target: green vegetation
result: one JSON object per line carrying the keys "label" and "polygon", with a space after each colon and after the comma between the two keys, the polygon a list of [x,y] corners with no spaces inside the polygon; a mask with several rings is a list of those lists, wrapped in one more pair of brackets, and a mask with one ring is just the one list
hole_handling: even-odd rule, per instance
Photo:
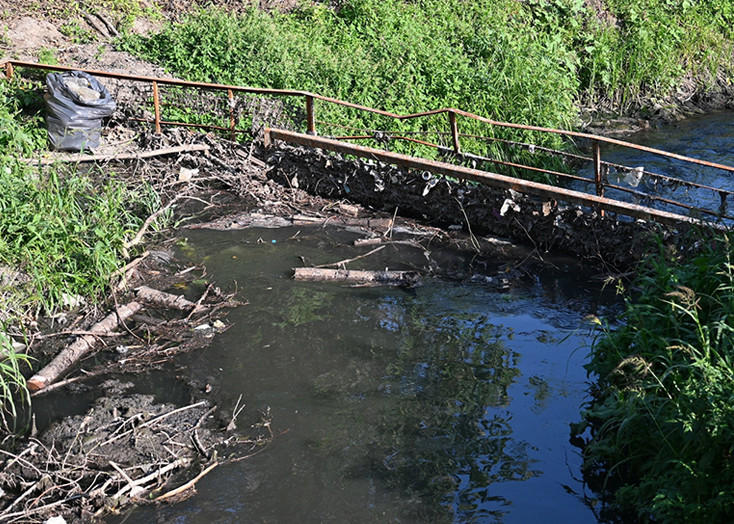
{"label": "green vegetation", "polygon": [[[627,110],[651,98],[662,101],[691,79],[698,90],[710,88],[717,79],[733,78],[732,49],[734,10],[728,0],[647,0],[639,3],[609,0],[593,11],[584,0],[477,0],[470,2],[458,0],[345,0],[335,9],[320,3],[306,2],[290,13],[267,13],[249,6],[234,14],[214,7],[198,10],[149,38],[129,34],[122,40],[122,46],[188,79],[274,88],[302,89],[356,103],[400,113],[410,113],[445,107],[455,107],[498,120],[568,129],[576,124],[579,105]],[[317,118],[323,122],[337,123],[361,130],[379,129],[405,133],[448,131],[445,115],[401,123],[317,102]],[[464,132],[558,147],[560,138],[491,128],[461,119],[459,128]],[[471,151],[512,159],[512,153],[472,143]],[[340,129],[320,124],[322,134],[337,134]]]}
{"label": "green vegetation", "polygon": [[616,489],[613,510],[634,513],[643,522],[677,523],[728,522],[734,505],[734,465],[731,460],[734,446],[734,265],[731,234],[704,244],[702,251],[683,264],[662,252],[647,262],[635,286],[639,290],[634,299],[628,299],[621,325],[615,329],[604,328],[595,342],[587,369],[598,378],[592,401],[584,412],[583,423],[574,429],[579,434],[591,427],[592,438],[585,451],[587,473],[601,478],[608,489]]}
{"label": "green vegetation", "polygon": [[16,414],[14,398],[27,399],[24,380],[19,368],[29,360],[24,356],[13,352],[7,328],[34,317],[41,311],[52,313],[65,304],[101,298],[108,288],[110,275],[124,263],[126,241],[130,239],[159,203],[156,196],[143,184],[141,189],[131,190],[113,177],[101,177],[94,184],[89,176],[62,165],[39,170],[19,160],[40,147],[47,148],[47,139],[41,113],[41,103],[36,84],[1,82],[0,87],[0,244],[0,403],[13,419]]}
{"label": "green vegetation", "polygon": [[0,428],[10,431],[18,420],[18,404],[30,405],[29,393],[26,387],[25,379],[22,373],[22,366],[28,366],[31,358],[21,353],[16,352],[11,339],[2,328],[0,332],[0,408]]}

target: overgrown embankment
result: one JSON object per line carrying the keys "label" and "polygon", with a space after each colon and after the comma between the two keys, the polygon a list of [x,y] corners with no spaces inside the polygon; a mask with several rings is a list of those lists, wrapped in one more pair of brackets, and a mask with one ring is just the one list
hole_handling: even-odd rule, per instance
{"label": "overgrown embankment", "polygon": [[[240,8],[238,12],[214,8],[197,10],[149,38],[127,37],[123,47],[161,64],[188,79],[276,88],[302,89],[403,114],[451,106],[500,120],[567,129],[581,124],[583,120],[610,112],[651,117],[676,105],[726,89],[734,75],[732,47],[734,40],[734,8],[729,0],[646,0],[642,2],[563,0],[473,0],[427,0],[419,3],[396,0],[347,0],[333,7],[309,1],[288,12],[266,12],[253,7]],[[370,127],[375,121],[351,120],[358,127]]]}
{"label": "overgrown embankment", "polygon": [[585,450],[587,479],[595,486],[616,491],[611,508],[612,514],[629,513],[641,522],[677,523],[688,522],[730,523],[734,504],[734,468],[731,461],[734,439],[734,291],[731,234],[702,247],[700,252],[681,264],[677,254],[662,249],[645,263],[619,325],[613,328],[606,326],[599,332],[587,369],[597,378],[592,400],[585,410],[583,423],[573,428],[580,435],[590,428],[590,439]]}

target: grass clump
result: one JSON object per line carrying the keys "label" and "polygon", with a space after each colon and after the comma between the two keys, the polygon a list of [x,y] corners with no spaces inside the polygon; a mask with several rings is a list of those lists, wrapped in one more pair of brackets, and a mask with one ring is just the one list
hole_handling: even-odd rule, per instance
{"label": "grass clump", "polygon": [[134,190],[112,176],[98,175],[96,180],[69,167],[55,166],[41,170],[21,161],[40,148],[47,147],[41,100],[33,86],[18,83],[0,82],[0,417],[6,429],[17,416],[16,403],[29,401],[21,369],[29,363],[29,358],[13,349],[11,333],[18,333],[21,326],[41,313],[49,314],[82,300],[95,301],[102,298],[108,289],[110,275],[125,263],[126,244],[139,229],[145,217],[152,213],[158,204],[152,191],[143,186]]}
{"label": "grass clump", "polygon": [[590,426],[592,437],[585,450],[587,474],[603,478],[607,488],[615,490],[613,508],[636,514],[641,521],[667,523],[694,522],[728,522],[734,505],[734,465],[731,460],[734,449],[734,266],[731,233],[703,246],[699,253],[684,264],[660,254],[649,259],[637,283],[638,297],[628,301],[621,325],[615,329],[604,329],[595,342],[587,369],[598,377],[592,400],[583,414],[583,423],[574,429],[580,435]]}

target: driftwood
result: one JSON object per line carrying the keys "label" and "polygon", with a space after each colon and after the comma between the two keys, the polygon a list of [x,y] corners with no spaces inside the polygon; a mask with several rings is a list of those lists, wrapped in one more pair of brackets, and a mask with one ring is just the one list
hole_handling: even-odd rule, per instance
{"label": "driftwood", "polygon": [[172,294],[153,289],[146,286],[141,286],[136,289],[136,294],[137,298],[145,302],[159,304],[163,306],[183,311],[191,311],[192,315],[209,310],[206,306],[194,303],[186,299],[182,296]]}
{"label": "driftwood", "polygon": [[33,159],[23,159],[22,161],[26,163],[45,165],[49,165],[61,162],[90,162],[101,161],[124,160],[133,160],[175,154],[185,152],[208,151],[210,146],[203,144],[191,144],[189,145],[179,146],[155,150],[136,153],[129,153],[109,155],[85,155],[80,153],[72,155],[60,155],[49,158]]}
{"label": "driftwood", "polygon": [[355,284],[384,285],[412,286],[418,283],[420,277],[418,273],[414,271],[376,271],[325,269],[318,268],[294,268],[295,273],[294,278],[301,281],[328,281]]}
{"label": "driftwood", "polygon": [[89,329],[90,335],[81,336],[63,350],[46,366],[28,380],[27,387],[32,392],[38,391],[55,381],[93,349],[98,339],[98,335],[107,334],[142,308],[142,304],[134,301],[122,306]]}
{"label": "driftwood", "polygon": [[88,24],[105,38],[110,38],[111,36],[105,25],[101,23],[89,14],[83,11],[82,15]]}
{"label": "driftwood", "polygon": [[115,37],[119,36],[119,32],[111,21],[100,12],[95,12],[94,15],[104,24],[111,36]]}

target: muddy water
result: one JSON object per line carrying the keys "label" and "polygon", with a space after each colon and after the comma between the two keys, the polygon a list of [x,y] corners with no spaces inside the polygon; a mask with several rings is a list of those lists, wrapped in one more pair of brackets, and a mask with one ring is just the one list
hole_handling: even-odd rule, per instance
{"label": "muddy water", "polygon": [[584,501],[578,450],[569,443],[569,423],[577,421],[587,385],[582,366],[589,341],[584,316],[607,313],[614,300],[579,267],[568,260],[555,260],[506,280],[500,261],[478,261],[473,254],[431,246],[429,255],[410,245],[395,245],[349,265],[351,269],[425,269],[462,275],[464,279],[430,278],[414,289],[341,287],[335,284],[294,282],[291,269],[306,259],[309,264],[321,264],[354,257],[371,249],[351,246],[357,235],[328,228],[219,232],[189,231],[179,244],[179,257],[207,265],[208,278],[226,288],[236,281],[240,296],[249,303],[231,311],[225,321],[232,326],[207,349],[190,357],[185,373],[190,380],[213,386],[212,396],[229,414],[241,394],[249,422],[238,422],[238,431],[245,436],[262,413],[269,413],[275,438],[269,446],[247,460],[217,468],[197,484],[198,495],[178,505],[139,509],[109,522],[213,524],[222,522],[313,523],[420,522],[595,523],[597,519]]}

